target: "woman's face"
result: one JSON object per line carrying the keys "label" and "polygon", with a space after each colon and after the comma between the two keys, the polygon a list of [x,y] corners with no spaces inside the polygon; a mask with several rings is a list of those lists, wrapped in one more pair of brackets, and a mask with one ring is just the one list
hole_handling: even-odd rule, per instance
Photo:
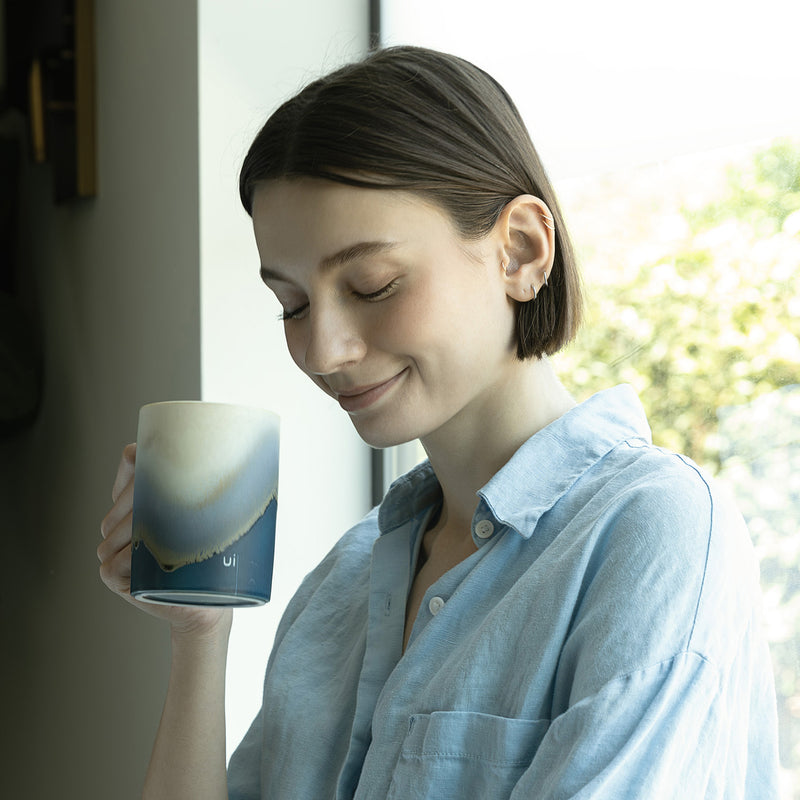
{"label": "woman's face", "polygon": [[317,179],[267,182],[256,190],[253,207],[254,228],[265,282],[283,306],[286,342],[294,362],[324,391],[337,400],[367,444],[384,447],[450,430],[455,436],[467,426],[480,425],[502,394],[505,375],[520,363],[516,359],[514,302],[506,295],[501,246],[491,235],[478,242],[463,242],[445,212],[412,194],[389,190],[364,189]]}

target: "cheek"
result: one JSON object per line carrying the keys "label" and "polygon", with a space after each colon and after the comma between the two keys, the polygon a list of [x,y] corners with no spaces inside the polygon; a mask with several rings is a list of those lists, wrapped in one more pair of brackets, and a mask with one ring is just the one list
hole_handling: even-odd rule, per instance
{"label": "cheek", "polygon": [[442,317],[442,310],[436,298],[425,292],[414,292],[396,298],[394,302],[388,305],[375,314],[365,335],[370,348],[380,352],[413,359],[420,367],[438,357],[442,348],[442,338],[449,338],[448,320]]}
{"label": "cheek", "polygon": [[376,332],[387,340],[412,346],[417,342],[425,340],[429,335],[430,329],[437,316],[435,304],[430,302],[430,297],[422,293],[401,297],[393,304],[390,314],[384,315],[377,325]]}
{"label": "cheek", "polygon": [[[410,348],[416,346],[420,357],[444,358],[453,363],[468,365],[478,359],[483,360],[488,357],[501,358],[514,342],[515,312],[504,293],[480,278],[460,281],[456,272],[454,280],[443,280],[441,275],[434,275],[407,296],[400,298],[392,310],[391,319],[384,319],[385,335],[398,343],[406,343]],[[454,269],[470,269],[472,265],[459,265]]]}

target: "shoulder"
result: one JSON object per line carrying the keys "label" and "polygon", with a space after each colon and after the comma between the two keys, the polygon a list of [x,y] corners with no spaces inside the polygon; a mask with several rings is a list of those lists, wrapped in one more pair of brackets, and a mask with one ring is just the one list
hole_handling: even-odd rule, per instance
{"label": "shoulder", "polygon": [[625,546],[631,546],[639,540],[651,547],[665,544],[672,551],[685,547],[706,549],[721,506],[729,507],[732,501],[717,488],[710,476],[689,459],[639,440],[631,440],[619,444],[582,477],[581,486],[576,486],[577,493],[591,496],[595,511],[608,530],[626,539]]}
{"label": "shoulder", "polygon": [[[752,581],[752,567],[755,561],[750,537],[731,491],[689,458],[652,446],[629,446],[631,465],[628,486],[620,489],[618,498],[620,520],[648,539],[651,546],[660,542],[671,551],[692,552],[701,559],[705,570],[724,561],[732,576],[746,566]],[[621,477],[627,476],[623,469]]]}
{"label": "shoulder", "polygon": [[662,516],[666,522],[681,521],[683,528],[692,525],[705,532],[709,531],[713,518],[714,496],[717,490],[710,475],[686,457],[651,445],[642,446],[638,443],[627,443],[636,474],[632,482],[636,495],[642,505],[649,505],[654,517]]}
{"label": "shoulder", "polygon": [[699,573],[703,567],[718,508],[723,502],[709,477],[687,458],[660,449],[642,440],[633,439],[619,443],[598,459],[561,495],[542,520],[545,528],[561,546],[571,546],[578,541],[584,554],[591,553],[595,569],[617,567],[623,574],[660,560],[691,567]]}
{"label": "shoulder", "polygon": [[[603,487],[595,492],[590,553],[586,574],[586,609],[590,618],[608,623],[607,614],[621,612],[629,632],[646,639],[648,630],[653,633],[649,658],[662,659],[683,651],[694,651],[720,665],[733,655],[726,652],[725,639],[738,640],[751,618],[759,593],[757,564],[747,529],[732,497],[690,459],[641,442],[625,442],[613,450],[587,479]],[[636,646],[627,633],[622,635],[631,651]]]}
{"label": "shoulder", "polygon": [[754,561],[749,535],[732,495],[706,472],[688,458],[645,443],[633,441],[620,444],[586,476],[587,481],[604,487],[596,493],[595,511],[604,545],[627,553],[631,568],[639,560],[640,566],[673,564],[673,568],[700,586],[706,580],[709,568],[739,571],[744,566],[751,567]]}

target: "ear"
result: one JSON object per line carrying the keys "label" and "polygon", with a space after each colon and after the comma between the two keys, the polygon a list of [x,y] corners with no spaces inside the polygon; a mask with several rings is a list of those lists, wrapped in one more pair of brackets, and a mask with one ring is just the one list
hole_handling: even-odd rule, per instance
{"label": "ear", "polygon": [[553,265],[555,253],[555,233],[552,213],[542,200],[532,195],[519,195],[506,205],[496,223],[494,231],[502,248],[501,265],[504,269],[507,295],[519,302],[526,302],[534,299],[547,278]]}

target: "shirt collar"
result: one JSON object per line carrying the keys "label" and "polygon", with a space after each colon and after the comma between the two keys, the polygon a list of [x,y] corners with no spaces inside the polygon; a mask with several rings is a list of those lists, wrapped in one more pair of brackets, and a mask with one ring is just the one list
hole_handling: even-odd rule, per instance
{"label": "shirt collar", "polygon": [[392,483],[379,509],[378,523],[381,533],[385,533],[406,523],[416,515],[428,509],[435,503],[439,502],[442,495],[440,486],[430,462],[426,459]]}
{"label": "shirt collar", "polygon": [[651,433],[644,411],[633,389],[627,385],[620,385],[594,395],[533,435],[478,493],[494,516],[526,538],[530,537],[540,517],[558,501],[582,475],[619,444],[636,439],[651,443]]}
{"label": "shirt collar", "polygon": [[[478,493],[489,512],[500,522],[512,528],[525,538],[529,538],[542,514],[551,508],[583,474],[611,450],[623,442],[637,439],[651,444],[651,433],[643,408],[631,386],[621,385],[598,393],[572,409],[528,439]],[[395,481],[390,488],[379,510],[379,529],[384,533],[403,524],[441,499],[441,490],[430,463],[426,460]]]}

